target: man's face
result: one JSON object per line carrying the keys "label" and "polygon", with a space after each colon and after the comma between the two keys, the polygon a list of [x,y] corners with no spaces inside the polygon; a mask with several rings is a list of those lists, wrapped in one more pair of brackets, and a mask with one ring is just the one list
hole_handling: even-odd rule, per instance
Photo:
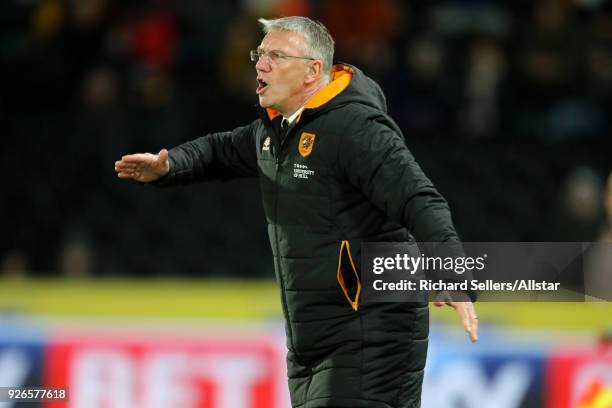
{"label": "man's face", "polygon": [[[258,86],[256,90],[260,105],[264,108],[271,108],[288,114],[287,109],[299,108],[299,106],[291,106],[301,102],[305,88],[305,80],[308,70],[308,60],[293,58],[279,58],[275,62],[266,55],[261,57],[256,65]],[[265,36],[258,48],[261,54],[275,51],[283,55],[305,57],[303,49],[303,37],[297,33],[281,31],[272,31]]]}

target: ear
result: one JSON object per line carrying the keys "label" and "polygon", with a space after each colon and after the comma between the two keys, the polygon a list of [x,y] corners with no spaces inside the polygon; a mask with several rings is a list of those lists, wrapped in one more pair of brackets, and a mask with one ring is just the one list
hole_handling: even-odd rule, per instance
{"label": "ear", "polygon": [[315,60],[307,64],[305,80],[305,84],[309,85],[320,80],[323,70],[323,64],[321,60]]}

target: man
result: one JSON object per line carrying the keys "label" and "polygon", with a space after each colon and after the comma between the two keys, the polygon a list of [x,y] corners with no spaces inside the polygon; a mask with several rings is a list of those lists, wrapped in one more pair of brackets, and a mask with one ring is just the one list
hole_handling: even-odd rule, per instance
{"label": "man", "polygon": [[[125,156],[114,165],[119,177],[164,185],[186,184],[220,178],[255,176],[259,178],[286,323],[289,385],[293,407],[419,407],[428,336],[428,304],[400,303],[382,303],[360,306],[360,243],[381,241],[404,242],[412,239],[411,234],[423,242],[458,241],[447,204],[415,162],[398,127],[387,115],[384,96],[379,86],[355,67],[344,64],[332,65],[334,42],[324,25],[303,17],[286,17],[274,20],[259,19],[266,35],[251,58],[256,64],[260,119],[230,132],[215,133],[155,154],[146,153]],[[464,327],[474,342],[477,337],[477,323],[472,303],[448,302],[462,317]]]}

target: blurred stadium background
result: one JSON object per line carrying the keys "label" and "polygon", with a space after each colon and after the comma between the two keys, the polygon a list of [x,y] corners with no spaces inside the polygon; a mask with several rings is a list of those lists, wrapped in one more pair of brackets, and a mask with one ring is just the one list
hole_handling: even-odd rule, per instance
{"label": "blurred stadium background", "polygon": [[[612,6],[603,0],[498,1],[302,0],[166,0],[2,0],[0,7],[0,170],[2,174],[0,258],[0,385],[67,385],[72,390],[70,403],[41,406],[148,408],[157,407],[263,408],[288,407],[284,374],[284,334],[257,183],[247,180],[162,191],[116,180],[112,163],[124,153],[166,148],[212,131],[229,129],[254,119],[254,71],[247,54],[262,39],[255,18],[300,14],[324,21],[337,41],[337,60],[353,63],[380,82],[387,95],[390,113],[401,126],[418,161],[450,203],[460,235],[466,241],[612,241],[611,115],[612,111]],[[585,303],[479,303],[480,343],[471,346],[449,310],[432,310],[431,344],[423,398],[423,408],[612,407],[612,308],[605,302]],[[0,408],[23,406],[0,402]]]}

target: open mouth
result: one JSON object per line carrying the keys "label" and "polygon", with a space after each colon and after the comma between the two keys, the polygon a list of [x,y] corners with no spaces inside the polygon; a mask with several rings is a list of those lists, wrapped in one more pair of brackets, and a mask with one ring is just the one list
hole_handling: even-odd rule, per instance
{"label": "open mouth", "polygon": [[258,86],[256,90],[257,95],[261,94],[267,89],[268,85],[266,82],[261,79],[258,78],[257,80],[258,82]]}

